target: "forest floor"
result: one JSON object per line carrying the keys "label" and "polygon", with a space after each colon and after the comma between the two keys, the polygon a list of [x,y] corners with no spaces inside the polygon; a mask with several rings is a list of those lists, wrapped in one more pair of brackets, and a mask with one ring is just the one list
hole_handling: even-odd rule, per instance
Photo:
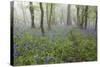
{"label": "forest floor", "polygon": [[86,61],[90,61],[95,60],[97,59],[96,54],[97,51],[96,50],[97,46],[96,48],[96,36],[95,32],[94,32],[87,30],[82,30],[74,26],[57,25],[56,26],[52,26],[51,31],[50,29],[49,32],[47,28],[45,28],[45,36],[42,36],[41,30],[39,28],[31,29],[28,30],[23,32],[17,32],[14,36],[14,60],[15,58],[14,63],[16,65],[21,65],[36,64],[40,64],[57,63],[73,62]]}

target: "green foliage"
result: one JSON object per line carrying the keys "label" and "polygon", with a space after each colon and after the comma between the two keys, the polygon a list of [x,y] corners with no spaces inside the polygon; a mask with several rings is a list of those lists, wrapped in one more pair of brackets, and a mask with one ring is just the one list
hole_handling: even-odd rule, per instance
{"label": "green foliage", "polygon": [[89,16],[91,19],[95,19],[96,18],[96,14],[97,8],[95,7],[90,7],[88,11]]}
{"label": "green foliage", "polygon": [[63,40],[61,37],[57,32],[56,32],[54,37],[51,40],[48,35],[44,36],[38,36],[35,34],[30,35],[30,34],[25,32],[23,33],[16,33],[16,35],[14,37],[14,42],[17,46],[15,50],[16,50],[17,55],[14,58],[14,65],[21,65],[38,64],[46,64],[50,63],[48,64],[57,63],[70,62],[85,61],[89,61],[96,60],[97,58],[96,47],[97,49],[96,44],[96,40],[92,35],[88,33],[89,34],[84,33],[79,30],[75,30],[77,29],[69,31],[69,33],[67,33],[66,38],[65,36]]}

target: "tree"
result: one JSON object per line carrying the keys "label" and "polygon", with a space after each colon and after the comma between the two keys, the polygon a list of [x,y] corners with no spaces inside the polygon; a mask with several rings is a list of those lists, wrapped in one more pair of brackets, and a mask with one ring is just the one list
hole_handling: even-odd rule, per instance
{"label": "tree", "polygon": [[44,37],[44,32],[43,23],[44,13],[42,3],[38,3],[40,4],[41,15],[41,19],[40,24],[42,34]]}
{"label": "tree", "polygon": [[53,4],[51,4],[50,7],[50,11],[48,23],[48,29],[51,30],[51,26],[52,18],[52,9],[53,11],[52,7],[53,9]]}
{"label": "tree", "polygon": [[46,7],[46,11],[47,23],[48,25],[48,21],[49,17],[48,19],[49,13],[48,5],[49,5],[47,2]]}
{"label": "tree", "polygon": [[78,20],[80,19],[79,14],[80,9],[78,5],[76,6],[77,10],[77,22],[78,26],[80,21]]}
{"label": "tree", "polygon": [[52,10],[53,8],[52,13],[52,21],[53,23],[51,24],[56,24],[56,18],[55,14],[56,16],[55,8],[55,4],[53,4]]}
{"label": "tree", "polygon": [[63,24],[64,22],[63,10],[61,10],[61,14],[60,19],[61,17],[60,23]]}
{"label": "tree", "polygon": [[67,24],[70,25],[71,25],[71,16],[70,11],[71,13],[71,8],[69,7],[71,7],[69,3],[67,10]]}
{"label": "tree", "polygon": [[34,17],[34,9],[33,4],[34,3],[30,2],[30,9],[29,7],[31,16],[32,24],[32,28],[35,28]]}
{"label": "tree", "polygon": [[80,28],[84,29],[83,28],[83,27],[85,16],[85,9],[82,5],[81,10],[82,10],[81,12],[81,16],[80,16],[81,18],[80,21],[81,19],[80,24]]}
{"label": "tree", "polygon": [[47,19],[48,29],[51,30],[51,24],[55,24],[55,9],[54,4],[48,4],[47,2],[46,7],[46,11]]}
{"label": "tree", "polygon": [[87,29],[87,24],[88,12],[88,6],[86,6],[85,9],[85,29]]}

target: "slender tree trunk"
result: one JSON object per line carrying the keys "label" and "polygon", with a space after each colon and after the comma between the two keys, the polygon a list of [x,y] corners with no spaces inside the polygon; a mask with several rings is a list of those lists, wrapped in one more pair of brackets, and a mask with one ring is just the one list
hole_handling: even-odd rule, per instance
{"label": "slender tree trunk", "polygon": [[32,23],[31,21],[32,25],[31,23],[33,29],[34,27],[35,29],[34,17],[34,9],[33,4],[34,3],[30,2],[30,9],[31,19]]}
{"label": "slender tree trunk", "polygon": [[78,5],[76,6],[77,8],[77,24],[79,27],[80,21],[79,13],[80,9]]}
{"label": "slender tree trunk", "polygon": [[56,20],[55,13],[55,5],[53,4],[52,10],[53,8],[52,15],[52,21],[54,25],[56,23],[55,18]]}
{"label": "slender tree trunk", "polygon": [[88,12],[88,6],[86,6],[85,11],[85,29],[87,29],[87,24]]}
{"label": "slender tree trunk", "polygon": [[62,24],[64,20],[63,11],[62,9],[61,14],[61,24]]}
{"label": "slender tree trunk", "polygon": [[98,20],[97,15],[97,6],[96,9],[96,19],[95,26],[95,30],[97,30],[97,18]]}
{"label": "slender tree trunk", "polygon": [[49,15],[48,8],[48,4],[46,4],[46,10],[47,22],[48,25],[48,18],[49,20],[48,15]]}
{"label": "slender tree trunk", "polygon": [[84,18],[84,7],[82,8],[81,19],[80,28],[82,28],[83,30]]}
{"label": "slender tree trunk", "polygon": [[51,30],[51,23],[52,13],[52,9],[53,5],[51,3],[50,12],[48,24],[48,29]]}
{"label": "slender tree trunk", "polygon": [[67,14],[67,24],[70,25],[71,25],[71,17],[70,13],[71,9],[70,10],[70,5],[68,5],[67,11],[68,9]]}
{"label": "slender tree trunk", "polygon": [[40,3],[40,7],[41,13],[41,20],[40,22],[41,24],[40,23],[41,31],[44,37],[44,32],[43,23],[44,13],[42,3]]}

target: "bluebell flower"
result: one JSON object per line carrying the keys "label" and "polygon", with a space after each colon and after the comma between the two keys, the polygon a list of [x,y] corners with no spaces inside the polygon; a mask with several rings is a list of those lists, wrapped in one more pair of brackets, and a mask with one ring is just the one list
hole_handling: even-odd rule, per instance
{"label": "bluebell flower", "polygon": [[18,46],[15,44],[13,44],[14,49],[16,49]]}
{"label": "bluebell flower", "polygon": [[26,48],[26,50],[29,46],[29,42],[25,42],[24,44],[24,48]]}
{"label": "bluebell flower", "polygon": [[13,47],[14,51],[14,54],[13,52],[14,57],[21,55],[20,54],[17,50],[18,47],[17,44],[13,44],[14,48]]}
{"label": "bluebell flower", "polygon": [[45,61],[45,64],[47,64],[49,63],[49,57],[45,57],[44,61],[45,59],[44,63]]}

